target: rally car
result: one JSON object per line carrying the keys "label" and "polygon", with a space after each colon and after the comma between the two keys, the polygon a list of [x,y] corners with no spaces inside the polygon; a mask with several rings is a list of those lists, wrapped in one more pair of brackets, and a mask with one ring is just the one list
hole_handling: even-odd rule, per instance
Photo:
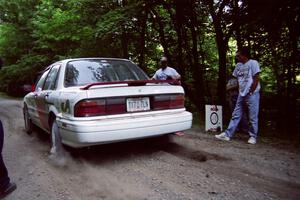
{"label": "rally car", "polygon": [[24,97],[24,105],[23,109],[26,132],[31,133],[34,124],[49,133],[54,143],[58,137],[66,145],[76,148],[101,144],[142,138],[167,134],[185,130],[191,128],[192,122],[192,114],[185,109],[184,104],[184,89],[179,85],[173,84],[169,81],[161,81],[151,80],[139,67],[129,60],[124,59],[102,58],[80,58],[76,59],[68,59],[56,62],[45,69],[38,80],[34,90]]}

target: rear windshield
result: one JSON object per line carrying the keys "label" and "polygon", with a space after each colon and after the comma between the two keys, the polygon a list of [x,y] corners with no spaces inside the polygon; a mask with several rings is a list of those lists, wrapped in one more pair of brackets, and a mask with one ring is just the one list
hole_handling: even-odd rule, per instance
{"label": "rear windshield", "polygon": [[65,78],[64,83],[65,87],[80,86],[92,83],[99,82],[125,81],[130,80],[149,80],[148,76],[137,66],[130,61],[116,60],[88,59],[90,60],[77,60],[68,62],[65,73]]}

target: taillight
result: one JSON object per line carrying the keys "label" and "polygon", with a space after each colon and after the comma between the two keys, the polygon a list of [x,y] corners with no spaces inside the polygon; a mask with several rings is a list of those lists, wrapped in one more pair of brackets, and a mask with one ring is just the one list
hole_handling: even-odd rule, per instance
{"label": "taillight", "polygon": [[[74,117],[88,117],[105,115],[118,114],[126,113],[128,108],[126,108],[127,104],[126,103],[126,97],[109,97],[111,98],[95,99],[89,99],[80,101],[75,105],[74,110]],[[184,108],[184,94],[168,94],[166,95],[158,95],[151,97],[151,110],[160,110],[171,109]]]}
{"label": "taillight", "polygon": [[155,110],[172,109],[180,108],[184,108],[184,95],[180,94],[171,94],[169,95],[162,95],[154,96],[152,104],[152,109]]}
{"label": "taillight", "polygon": [[125,105],[125,98],[108,98],[106,99],[95,99],[83,100],[79,102],[75,105],[74,112],[74,116],[77,117],[87,117],[104,115],[109,114],[118,114],[126,112]]}
{"label": "taillight", "polygon": [[75,106],[74,112],[74,116],[77,117],[87,117],[101,115],[105,114],[105,100],[85,100],[78,102]]}
{"label": "taillight", "polygon": [[126,108],[125,97],[121,97],[119,98],[110,98],[106,99],[106,114],[119,114],[124,113],[126,112]]}

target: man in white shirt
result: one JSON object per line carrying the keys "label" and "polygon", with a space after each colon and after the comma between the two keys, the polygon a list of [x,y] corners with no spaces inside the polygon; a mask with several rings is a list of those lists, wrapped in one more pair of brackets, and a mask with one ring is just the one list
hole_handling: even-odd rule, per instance
{"label": "man in white shirt", "polygon": [[260,68],[259,64],[256,60],[250,59],[250,52],[248,48],[241,48],[237,53],[237,58],[240,63],[236,65],[233,75],[238,79],[239,93],[237,101],[236,106],[232,114],[232,117],[228,127],[225,131],[218,135],[215,135],[216,138],[221,140],[228,141],[230,140],[236,130],[244,112],[243,105],[247,105],[248,108],[250,125],[248,132],[250,136],[248,143],[251,144],[256,144],[257,135],[258,131],[258,123],[259,103],[260,93],[259,95],[260,87],[259,78]]}
{"label": "man in white shirt", "polygon": [[160,61],[161,68],[158,70],[156,72],[152,78],[152,79],[157,80],[179,80],[180,78],[180,76],[178,72],[174,69],[168,66],[167,58],[166,57],[162,57]]}

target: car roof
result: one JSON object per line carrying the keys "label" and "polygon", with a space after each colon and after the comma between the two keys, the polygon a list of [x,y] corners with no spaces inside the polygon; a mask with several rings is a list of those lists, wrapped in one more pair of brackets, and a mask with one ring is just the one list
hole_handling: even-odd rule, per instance
{"label": "car roof", "polygon": [[114,58],[98,57],[88,57],[84,58],[72,58],[60,60],[50,64],[50,65],[46,67],[42,70],[37,73],[38,75],[43,73],[47,70],[52,66],[57,64],[61,64],[64,63],[64,64],[71,61],[82,60],[89,60],[93,59],[104,60],[116,60],[127,61],[132,62],[131,60],[122,58]]}
{"label": "car roof", "polygon": [[104,60],[117,60],[128,61],[132,62],[128,59],[118,58],[113,58],[97,57],[89,57],[85,58],[75,58],[65,59],[60,61],[54,62],[56,63],[63,62],[63,63],[72,61],[81,60],[89,60],[93,59]]}

